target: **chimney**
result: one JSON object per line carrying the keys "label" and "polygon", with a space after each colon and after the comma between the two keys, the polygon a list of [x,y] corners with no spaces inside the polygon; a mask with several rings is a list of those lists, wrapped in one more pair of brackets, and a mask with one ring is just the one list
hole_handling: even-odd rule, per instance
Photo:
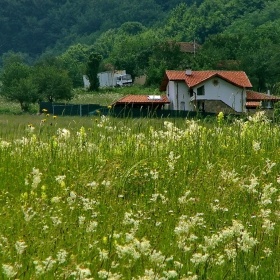
{"label": "chimney", "polygon": [[186,75],[191,76],[192,74],[192,72],[191,67],[187,67],[186,71]]}
{"label": "chimney", "polygon": [[267,90],[267,95],[270,96],[270,90]]}

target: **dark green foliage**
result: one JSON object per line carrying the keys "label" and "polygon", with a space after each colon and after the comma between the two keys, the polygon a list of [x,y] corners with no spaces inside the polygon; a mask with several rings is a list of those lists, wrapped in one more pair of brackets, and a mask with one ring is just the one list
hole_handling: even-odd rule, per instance
{"label": "dark green foliage", "polygon": [[86,65],[91,49],[90,47],[81,44],[77,44],[77,45],[70,46],[66,52],[61,56],[63,66],[68,72],[68,74],[72,81],[74,89],[83,86],[83,82],[82,77],[85,74],[86,70]]}
{"label": "dark green foliage", "polygon": [[152,52],[149,58],[148,70],[146,71],[147,77],[146,85],[151,85],[160,84],[166,70],[180,70],[185,69],[192,59],[193,54],[188,54],[181,51],[180,45],[178,42],[168,41],[169,42],[158,43],[153,46]]}
{"label": "dark green foliage", "polygon": [[39,100],[47,100],[51,102],[61,100],[70,100],[73,96],[72,86],[72,82],[69,76],[67,71],[57,67],[53,65],[45,65],[47,66],[42,65],[42,66],[39,65],[35,67],[33,77],[35,83],[38,87]]}
{"label": "dark green foliage", "polygon": [[98,91],[99,87],[99,80],[97,76],[99,69],[100,63],[102,59],[102,57],[100,54],[96,53],[91,53],[88,60],[86,70],[86,74],[89,80],[90,84],[89,90],[92,91]]}
{"label": "dark green foliage", "polygon": [[278,102],[274,104],[274,120],[278,122],[279,122],[280,118],[280,102]]}
{"label": "dark green foliage", "polygon": [[38,99],[38,94],[37,85],[33,82],[32,72],[33,74],[32,68],[20,62],[14,62],[7,65],[4,70],[1,77],[2,83],[1,94],[9,100],[19,102],[21,107],[22,111],[28,111],[30,103],[35,103]]}
{"label": "dark green foliage", "polygon": [[97,0],[93,1],[79,0],[65,1],[43,0],[36,0],[16,1],[2,0],[0,12],[0,36],[1,40],[0,47],[0,55],[12,49],[16,52],[30,53],[34,56],[40,54],[49,47],[54,48],[60,41],[60,52],[71,44],[78,42],[80,37],[90,35],[101,30],[103,32],[111,28],[115,28],[120,27],[123,23],[135,21],[145,25],[150,25],[160,19],[163,15],[162,8],[153,0],[143,0],[145,1],[131,0],[120,1],[114,0]]}
{"label": "dark green foliage", "polygon": [[127,22],[123,24],[122,25],[119,30],[129,35],[135,35],[144,31],[145,29],[145,28],[141,23],[137,22]]}

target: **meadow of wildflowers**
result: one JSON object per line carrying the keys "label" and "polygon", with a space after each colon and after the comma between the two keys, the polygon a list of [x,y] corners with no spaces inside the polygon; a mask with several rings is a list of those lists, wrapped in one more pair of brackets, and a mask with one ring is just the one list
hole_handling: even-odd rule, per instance
{"label": "meadow of wildflowers", "polygon": [[79,123],[72,121],[67,126],[64,118],[49,116],[33,116],[33,125],[20,117],[23,125],[0,122],[0,176],[1,180],[0,199],[0,279],[115,279],[152,280],[179,279],[183,280],[206,279],[278,279],[280,275],[279,259],[280,207],[280,125],[271,123],[262,111],[245,120],[237,120],[227,123],[222,114],[211,124],[197,120],[116,119],[100,116],[95,119],[85,118]]}

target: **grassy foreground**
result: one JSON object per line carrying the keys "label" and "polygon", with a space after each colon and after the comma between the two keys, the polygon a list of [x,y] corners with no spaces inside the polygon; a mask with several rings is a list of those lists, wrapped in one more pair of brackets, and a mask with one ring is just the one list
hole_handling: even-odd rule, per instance
{"label": "grassy foreground", "polygon": [[280,274],[279,260],[280,176],[279,156],[280,152],[280,130],[278,125],[271,123],[261,111],[247,121],[237,120],[227,125],[221,114],[212,125],[193,120],[113,119],[105,117],[87,118],[31,116],[13,117],[0,121],[0,176],[1,180],[0,199],[0,249],[1,279],[182,279],[278,279]]}

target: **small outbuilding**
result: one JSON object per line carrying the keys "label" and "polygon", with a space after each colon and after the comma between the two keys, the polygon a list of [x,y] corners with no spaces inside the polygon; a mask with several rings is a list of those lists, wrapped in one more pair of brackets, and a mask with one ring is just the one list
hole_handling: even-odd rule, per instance
{"label": "small outbuilding", "polygon": [[112,106],[120,108],[121,107],[135,108],[152,109],[163,109],[165,105],[170,103],[168,99],[165,95],[127,95],[125,96],[114,103],[113,102]]}
{"label": "small outbuilding", "polygon": [[267,94],[256,92],[257,91],[248,90],[246,93],[246,108],[249,109],[247,110],[260,108],[265,109],[273,109],[275,103],[280,101],[280,97],[271,95],[270,95],[269,91]]}

